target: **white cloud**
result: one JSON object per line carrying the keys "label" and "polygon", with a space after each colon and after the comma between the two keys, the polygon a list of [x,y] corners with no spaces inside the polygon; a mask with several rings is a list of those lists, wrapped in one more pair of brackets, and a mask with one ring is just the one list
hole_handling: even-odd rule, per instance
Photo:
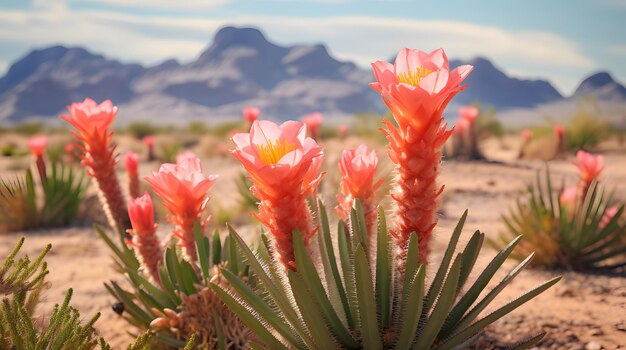
{"label": "white cloud", "polygon": [[[346,16],[325,18],[301,17],[281,17],[242,15],[233,20],[167,16],[143,16],[110,11],[78,10],[57,6],[55,11],[5,11],[0,14],[0,43],[26,43],[30,46],[43,46],[55,43],[81,45],[118,59],[153,63],[172,57],[185,61],[194,58],[209,42],[217,29],[225,24],[252,25],[262,28],[270,40],[282,44],[309,43],[326,43],[333,54],[342,59],[353,60],[364,67],[373,60],[387,59],[404,46],[429,50],[443,46],[452,58],[470,58],[480,55],[492,59],[508,72],[559,79],[567,74],[553,75],[554,70],[565,70],[576,77],[596,66],[575,44],[551,33],[532,31],[509,31],[498,28],[458,21],[428,20],[411,20],[391,18]],[[561,80],[554,81],[560,88],[568,90],[573,88],[571,80]],[[124,0],[93,0],[98,1],[115,2]],[[155,0],[159,3],[168,3],[164,0]],[[139,0],[143,4],[149,0]]]}
{"label": "white cloud", "polygon": [[626,57],[626,45],[614,45],[608,48],[611,53]]}
{"label": "white cloud", "polygon": [[[82,2],[104,4],[118,7],[133,8],[167,9],[175,9],[173,10],[181,9],[183,5],[181,0],[85,0]],[[202,9],[204,10],[216,8],[230,2],[230,0],[184,0],[184,7],[186,10],[195,9],[193,10]]]}

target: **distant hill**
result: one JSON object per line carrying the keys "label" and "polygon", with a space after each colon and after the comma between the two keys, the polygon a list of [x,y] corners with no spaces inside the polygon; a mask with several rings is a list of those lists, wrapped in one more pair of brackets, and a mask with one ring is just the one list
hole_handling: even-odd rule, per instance
{"label": "distant hill", "polygon": [[[300,45],[285,47],[269,42],[259,30],[251,28],[224,27],[217,32],[212,43],[193,61],[183,64],[171,59],[152,67],[122,63],[80,48],[57,46],[32,51],[12,65],[5,76],[0,79],[0,122],[17,122],[33,118],[56,118],[71,102],[90,97],[98,101],[109,98],[120,107],[120,121],[148,120],[166,123],[185,123],[190,120],[214,121],[239,118],[241,108],[247,105],[255,105],[261,108],[263,117],[284,120],[319,110],[331,119],[347,117],[355,113],[372,111],[380,113],[386,110],[380,98],[367,84],[373,80],[370,70],[357,67],[354,63],[337,60],[330,55],[324,45]],[[478,101],[485,105],[493,105],[499,110],[532,108],[544,104],[567,100],[546,80],[526,80],[509,77],[492,64],[488,59],[479,57],[468,61],[451,60],[451,65],[472,64],[476,68],[465,82],[471,87],[458,95],[451,107]],[[598,73],[584,80],[573,97],[594,95],[601,99],[626,103],[626,89],[605,73]]]}

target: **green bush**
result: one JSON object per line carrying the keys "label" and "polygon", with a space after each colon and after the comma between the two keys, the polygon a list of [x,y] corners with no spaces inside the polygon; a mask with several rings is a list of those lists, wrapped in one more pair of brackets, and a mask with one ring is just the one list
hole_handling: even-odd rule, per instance
{"label": "green bush", "polygon": [[154,135],[160,132],[160,128],[149,122],[135,122],[129,124],[123,131],[130,134],[137,139],[143,139],[145,136]]}
{"label": "green bush", "polygon": [[569,121],[565,129],[565,144],[567,149],[574,150],[589,150],[598,145],[598,143],[609,135],[610,131],[610,127],[608,123],[603,117],[598,105],[589,103],[587,104],[581,104],[579,108]]}

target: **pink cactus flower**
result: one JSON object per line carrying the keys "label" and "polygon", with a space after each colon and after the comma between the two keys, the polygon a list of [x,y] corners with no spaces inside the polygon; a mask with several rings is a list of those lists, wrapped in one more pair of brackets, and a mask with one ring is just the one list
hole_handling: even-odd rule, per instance
{"label": "pink cactus flower", "polygon": [[70,115],[60,115],[62,119],[73,125],[77,132],[72,132],[77,140],[81,142],[82,152],[82,164],[87,170],[88,175],[94,178],[99,190],[99,197],[111,226],[122,234],[130,225],[126,205],[115,171],[115,166],[117,162],[117,156],[112,139],[113,132],[109,129],[116,116],[118,110],[109,99],[99,104],[90,99],[86,99],[81,103],[73,103],[68,108]]}
{"label": "pink cactus flower", "polygon": [[603,215],[599,224],[599,228],[602,229],[606,227],[608,225],[618,212],[618,207],[610,207],[605,210]]}
{"label": "pink cactus flower", "polygon": [[183,248],[189,261],[194,262],[198,259],[195,248],[194,225],[197,221],[203,230],[209,218],[202,219],[203,212],[209,199],[207,193],[217,179],[218,175],[210,175],[206,178],[203,174],[200,160],[195,157],[182,159],[178,164],[161,164],[159,171],[144,179],[152,186],[154,191],[162,200],[164,205],[172,215],[167,219],[175,225],[174,235],[180,239],[180,244]]}
{"label": "pink cactus flower", "polygon": [[124,157],[124,162],[126,170],[129,180],[129,193],[131,198],[139,197],[140,193],[140,186],[138,174],[139,156],[136,152],[128,151]]}
{"label": "pink cactus flower", "polygon": [[590,183],[599,176],[602,171],[604,167],[604,159],[602,155],[595,156],[587,152],[579,150],[576,155],[576,160],[572,161],[572,163],[579,168],[581,180],[587,183]]}
{"label": "pink cactus flower", "polygon": [[452,132],[443,125],[443,112],[452,98],[465,87],[460,85],[474,67],[465,65],[450,71],[447,57],[441,48],[429,53],[418,50],[404,49],[398,54],[394,65],[384,61],[377,61],[372,64],[376,82],[369,84],[377,91],[391,111],[398,127],[386,121],[387,130],[384,131],[389,141],[389,155],[392,161],[397,164],[397,183],[391,197],[396,201],[396,220],[392,233],[398,247],[398,272],[403,276],[409,236],[414,231],[418,237],[420,252],[419,261],[426,264],[429,251],[429,241],[437,221],[435,213],[438,205],[438,198],[443,188],[437,185],[436,180],[441,159],[441,148]]}
{"label": "pink cactus flower", "polygon": [[341,138],[345,138],[347,134],[348,130],[348,126],[344,124],[340,125],[339,125],[338,129],[339,135]]}
{"label": "pink cactus flower", "polygon": [[176,162],[177,164],[182,162],[186,159],[193,159],[198,157],[190,150],[185,150],[185,151],[176,155]]}
{"label": "pink cactus flower", "polygon": [[373,237],[376,229],[377,203],[375,196],[375,191],[383,184],[383,179],[374,181],[375,174],[378,166],[378,157],[375,150],[368,151],[366,144],[362,144],[355,150],[345,150],[339,163],[342,179],[340,186],[343,196],[337,194],[337,199],[339,204],[337,208],[339,214],[345,221],[349,220],[350,211],[353,205],[354,199],[359,199],[363,205],[366,220],[367,230],[369,237]]}
{"label": "pink cactus flower", "polygon": [[533,132],[531,130],[525,129],[521,132],[522,137],[524,140],[528,140],[532,139],[533,135]]}
{"label": "pink cactus flower", "polygon": [[470,127],[470,123],[467,119],[461,118],[456,121],[454,128],[454,133],[460,136],[464,135],[466,131]]}
{"label": "pink cactus flower", "polygon": [[148,135],[143,138],[143,143],[148,147],[153,147],[155,142],[154,136]]}
{"label": "pink cactus flower", "polygon": [[38,135],[31,138],[28,143],[28,146],[31,152],[34,156],[38,157],[43,155],[46,149],[48,142],[47,137],[46,137],[42,135]]}
{"label": "pink cactus flower", "polygon": [[259,108],[255,107],[244,107],[242,111],[243,116],[246,121],[250,124],[251,124],[256,120],[257,120],[260,114],[260,112]]}
{"label": "pink cactus flower", "polygon": [[459,109],[459,114],[461,119],[468,120],[469,124],[473,124],[477,117],[479,113],[479,109],[473,106],[464,106],[460,108]]}
{"label": "pink cactus flower", "polygon": [[253,122],[250,133],[240,133],[233,136],[232,140],[236,148],[230,152],[239,161],[248,172],[253,185],[251,189],[254,196],[260,200],[259,213],[255,215],[270,231],[274,239],[278,257],[287,269],[296,269],[292,243],[294,230],[299,230],[307,246],[309,240],[315,233],[317,229],[314,224],[306,201],[307,197],[315,193],[323,174],[318,174],[323,155],[322,148],[311,138],[306,137],[306,128],[302,122],[288,121],[279,126],[271,121],[262,120]]}
{"label": "pink cactus flower", "polygon": [[559,198],[559,201],[561,205],[574,207],[573,206],[577,204],[575,203],[577,202],[578,190],[576,186],[569,186],[564,189]]}
{"label": "pink cactus flower", "polygon": [[562,139],[564,135],[564,127],[561,125],[558,124],[553,126],[553,131],[555,135],[556,135],[558,139]]}
{"label": "pink cactus flower", "polygon": [[143,138],[143,142],[146,146],[148,149],[148,161],[154,161],[156,158],[155,152],[154,150],[155,140],[154,136],[148,135]]}
{"label": "pink cactus flower", "polygon": [[319,128],[323,121],[323,117],[321,113],[315,112],[316,113],[309,114],[302,117],[302,120],[306,126],[309,134],[313,139],[317,141],[319,137]]}
{"label": "pink cactus flower", "polygon": [[152,199],[147,192],[143,196],[135,198],[131,198],[128,205],[128,213],[130,218],[132,229],[126,230],[133,238],[127,243],[139,252],[138,256],[142,267],[146,270],[148,274],[154,282],[160,283],[159,267],[162,262],[162,255],[160,242],[156,234],[156,226],[154,222],[154,211]]}
{"label": "pink cactus flower", "polygon": [[47,183],[47,174],[46,165],[44,159],[44,153],[46,149],[48,141],[46,137],[42,135],[38,135],[31,138],[28,143],[28,146],[31,152],[35,156],[36,162],[36,166],[42,183]]}

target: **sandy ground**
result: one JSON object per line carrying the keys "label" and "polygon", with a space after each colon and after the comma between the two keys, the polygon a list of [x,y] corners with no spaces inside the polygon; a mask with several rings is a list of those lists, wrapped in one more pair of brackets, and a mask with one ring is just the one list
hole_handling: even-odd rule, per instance
{"label": "sandy ground", "polygon": [[[626,348],[626,276],[607,276],[558,271],[526,270],[496,300],[495,307],[550,278],[561,274],[565,277],[559,284],[490,327],[478,348],[497,349],[515,340],[543,331],[550,332],[538,348],[547,349],[611,349]],[[104,289],[103,282],[124,279],[112,267],[111,255],[106,246],[89,226],[83,225],[69,228],[0,234],[0,256],[4,256],[21,236],[27,237],[23,251],[34,256],[46,243],[52,243],[53,247],[47,258],[51,272],[48,279],[51,285],[38,312],[48,313],[53,303],[61,300],[66,290],[72,286],[74,291],[73,303],[86,318],[98,311],[103,314],[97,324],[98,331],[115,348],[124,348],[131,338],[127,333],[134,330],[110,308],[115,301]],[[440,224],[436,231],[432,260],[439,259],[451,232],[459,217],[466,208],[471,209],[462,238],[462,246],[477,228],[494,238],[503,228],[500,217],[513,203],[515,197],[524,192],[526,185],[544,165],[539,161],[514,161],[519,139],[488,140],[484,146],[487,156],[497,162],[469,162],[450,160],[443,164],[441,182],[446,184],[441,213]],[[232,210],[238,206],[239,200],[234,180],[241,172],[240,165],[228,157],[213,156],[204,162],[205,173],[218,173],[221,179],[211,192],[213,206]],[[605,183],[615,186],[617,197],[626,201],[626,153],[611,146],[604,149],[607,166],[602,176]],[[361,141],[351,138],[341,142],[334,140],[326,142],[326,166],[329,170],[323,192],[328,205],[333,204],[332,193],[338,182],[336,171],[332,170],[343,146],[354,147]],[[558,160],[551,163],[554,179],[564,178],[569,182],[576,181],[576,169],[566,160]],[[215,155],[219,145],[213,140],[203,140],[193,149],[201,156]],[[381,174],[389,174],[391,167],[381,145]],[[485,247],[477,265],[485,266],[495,252]],[[142,165],[141,172],[147,174],[156,168],[157,163]],[[129,140],[125,148],[140,148],[141,144]],[[0,159],[0,166],[9,173],[9,162]],[[235,218],[235,223],[246,224],[246,215]],[[503,270],[495,280],[508,272]],[[508,263],[505,267],[510,269],[514,264]]]}

